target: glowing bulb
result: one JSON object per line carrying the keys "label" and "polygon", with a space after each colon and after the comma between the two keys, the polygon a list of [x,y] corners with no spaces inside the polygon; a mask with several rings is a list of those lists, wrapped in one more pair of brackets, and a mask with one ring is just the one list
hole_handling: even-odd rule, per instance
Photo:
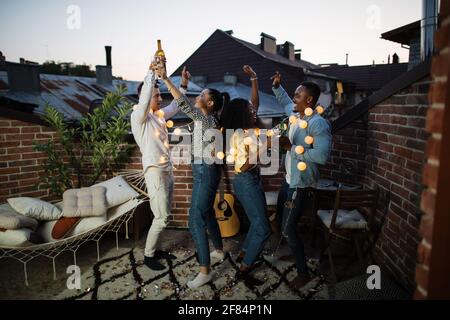
{"label": "glowing bulb", "polygon": [[314,140],[313,137],[309,136],[306,136],[304,140],[306,142],[304,143],[311,144],[312,144]]}
{"label": "glowing bulb", "polygon": [[234,156],[235,155],[237,154],[237,150],[234,148],[230,148],[229,153]]}
{"label": "glowing bulb", "polygon": [[164,111],[160,110],[158,110],[157,112],[156,110],[156,114],[155,112],[156,116],[158,116],[159,118],[163,118],[164,116]]}
{"label": "glowing bulb", "polygon": [[161,156],[160,159],[160,163],[162,163],[166,162],[166,160],[165,156]]}
{"label": "glowing bulb", "polygon": [[164,144],[165,147],[168,148],[170,147],[169,142],[167,141],[165,141]]}
{"label": "glowing bulb", "polygon": [[306,129],[308,125],[307,121],[303,120],[300,120],[299,124],[300,128],[305,129]]}
{"label": "glowing bulb", "polygon": [[221,152],[218,152],[216,156],[217,156],[218,159],[223,160],[225,156],[224,153],[220,151]]}
{"label": "glowing bulb", "polygon": [[234,156],[232,155],[228,155],[226,159],[228,163],[233,163],[234,161]]}
{"label": "glowing bulb", "polygon": [[167,128],[172,128],[174,125],[173,121],[171,120],[167,121],[166,124]]}
{"label": "glowing bulb", "polygon": [[316,108],[316,110],[318,114],[322,114],[324,111],[324,107],[322,105],[318,105]]}
{"label": "glowing bulb", "polygon": [[178,136],[179,135],[181,134],[181,129],[179,128],[175,128],[174,132],[173,133]]}
{"label": "glowing bulb", "polygon": [[160,136],[160,132],[156,130],[155,131],[155,136],[158,137]]}
{"label": "glowing bulb", "polygon": [[251,137],[248,137],[244,138],[244,144],[246,145],[250,145],[254,142],[253,141]]}
{"label": "glowing bulb", "polygon": [[259,136],[260,134],[260,129],[259,128],[255,128],[254,131],[256,136]]}
{"label": "glowing bulb", "polygon": [[305,162],[299,162],[297,166],[298,170],[302,171],[306,170],[307,166]]}
{"label": "glowing bulb", "polygon": [[303,154],[304,152],[304,147],[299,145],[300,146],[296,146],[295,151],[297,154]]}
{"label": "glowing bulb", "polygon": [[304,112],[306,116],[311,116],[313,113],[313,109],[308,107],[309,108],[306,108]]}
{"label": "glowing bulb", "polygon": [[268,138],[269,137],[273,136],[274,133],[273,130],[268,130],[267,133]]}
{"label": "glowing bulb", "polygon": [[289,117],[289,122],[292,124],[290,125],[295,125],[297,123],[298,119],[296,116],[293,115]]}

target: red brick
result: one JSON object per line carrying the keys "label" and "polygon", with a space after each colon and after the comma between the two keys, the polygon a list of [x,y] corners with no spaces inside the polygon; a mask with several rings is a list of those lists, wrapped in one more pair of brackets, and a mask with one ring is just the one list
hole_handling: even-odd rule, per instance
{"label": "red brick", "polygon": [[39,133],[41,132],[41,128],[39,127],[22,127],[21,129],[21,133],[34,133],[39,132]]}
{"label": "red brick", "polygon": [[427,113],[427,117],[426,130],[431,133],[441,133],[443,128],[443,120],[444,118],[443,109],[429,108],[428,112]]}
{"label": "red brick", "polygon": [[433,57],[431,69],[431,74],[435,77],[437,77],[446,76],[449,68],[450,54],[446,53],[447,54],[443,54],[436,56]]}
{"label": "red brick", "polygon": [[425,164],[423,173],[423,177],[422,180],[424,184],[430,187],[435,189],[437,188],[438,172],[439,168],[436,166],[428,164]]}
{"label": "red brick", "polygon": [[8,128],[2,127],[4,128],[1,128],[0,132],[3,134],[11,134],[13,133],[20,134],[20,128]]}
{"label": "red brick", "polygon": [[9,174],[19,173],[20,169],[18,168],[0,168],[0,175]]}
{"label": "red brick", "polygon": [[441,140],[437,140],[432,137],[428,138],[427,147],[426,153],[427,157],[431,159],[439,159],[440,156]]}
{"label": "red brick", "polygon": [[[0,127],[4,128],[5,127],[11,127],[11,121],[4,120],[0,120]],[[0,133],[2,130],[3,129],[0,129]]]}
{"label": "red brick", "polygon": [[1,162],[5,161],[4,162],[16,160],[20,160],[20,154],[16,154],[12,155],[1,155],[0,158],[0,162]]}

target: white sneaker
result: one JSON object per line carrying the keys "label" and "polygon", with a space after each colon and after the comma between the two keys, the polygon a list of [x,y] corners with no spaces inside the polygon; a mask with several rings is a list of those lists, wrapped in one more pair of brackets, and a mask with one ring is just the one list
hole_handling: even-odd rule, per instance
{"label": "white sneaker", "polygon": [[225,259],[225,252],[223,251],[215,250],[211,252],[210,255],[211,260],[214,259],[216,259],[222,261]]}

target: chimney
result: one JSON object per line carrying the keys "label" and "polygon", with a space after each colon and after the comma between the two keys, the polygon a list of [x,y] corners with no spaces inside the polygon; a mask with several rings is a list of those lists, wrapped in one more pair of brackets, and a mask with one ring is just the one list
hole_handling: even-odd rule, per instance
{"label": "chimney", "polygon": [[112,85],[112,67],[110,66],[97,65],[96,68],[96,76],[97,84],[104,85]]}
{"label": "chimney", "polygon": [[106,64],[108,65],[96,65],[96,76],[97,84],[109,86],[110,85],[112,85],[112,81],[113,79],[112,75],[111,54],[111,46],[105,46],[106,56]]}
{"label": "chimney", "polygon": [[262,33],[260,34],[261,38],[261,42],[260,45],[261,49],[269,53],[275,54],[277,53],[276,38],[264,33]]}
{"label": "chimney", "polygon": [[41,91],[40,84],[40,74],[39,70],[40,66],[32,64],[26,64],[6,62],[5,66],[7,71],[9,88],[13,91],[28,92],[37,93]]}
{"label": "chimney", "polygon": [[282,47],[282,55],[292,61],[295,61],[295,55],[294,44],[288,41],[287,40]]}
{"label": "chimney", "polygon": [[301,54],[302,50],[300,49],[295,49],[294,52],[295,58],[297,61],[301,60]]}
{"label": "chimney", "polygon": [[421,32],[421,61],[425,60],[433,54],[434,50],[434,34],[437,28],[438,20],[438,0],[422,0],[422,9]]}
{"label": "chimney", "polygon": [[105,46],[106,56],[106,65],[111,67],[112,66],[111,55],[111,51],[112,47],[110,46]]}
{"label": "chimney", "polygon": [[227,74],[224,75],[224,82],[225,84],[235,86],[237,83],[237,77],[236,75],[232,75],[227,73]]}

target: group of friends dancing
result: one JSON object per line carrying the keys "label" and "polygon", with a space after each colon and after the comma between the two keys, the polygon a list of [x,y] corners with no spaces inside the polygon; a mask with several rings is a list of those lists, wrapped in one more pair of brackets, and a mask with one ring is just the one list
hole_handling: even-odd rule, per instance
{"label": "group of friends dancing", "polygon": [[[285,135],[278,137],[268,137],[262,146],[254,147],[245,142],[247,131],[263,127],[257,116],[259,107],[258,76],[251,66],[243,65],[243,72],[250,77],[252,92],[250,100],[239,98],[231,100],[229,94],[212,88],[206,88],[191,102],[186,96],[190,75],[186,68],[182,70],[180,87],[176,86],[168,76],[164,59],[154,59],[138,90],[139,102],[133,108],[130,120],[133,135],[142,155],[142,163],[151,209],[154,216],[146,241],[144,256],[144,264],[153,270],[162,270],[166,268],[159,260],[164,259],[175,259],[175,255],[163,250],[157,250],[159,236],[167,225],[170,214],[174,182],[172,162],[170,156],[169,136],[166,122],[181,110],[195,123],[192,135],[191,157],[193,184],[189,214],[189,229],[195,244],[199,269],[198,274],[186,284],[190,288],[197,288],[206,284],[214,279],[214,273],[211,269],[211,259],[224,260],[226,256],[220,231],[213,206],[222,173],[223,164],[217,161],[216,153],[204,152],[213,138],[205,134],[209,129],[235,130],[225,145],[233,149],[234,169],[233,190],[244,210],[250,224],[247,234],[236,259],[240,269],[235,273],[236,281],[241,281],[253,286],[263,285],[262,281],[251,275],[254,266],[271,234],[264,189],[261,180],[261,171],[258,162],[259,150],[270,148],[276,138],[279,148],[285,151],[285,177],[278,193],[277,206],[277,219],[283,236],[288,244],[296,264],[297,275],[289,284],[295,291],[310,281],[302,239],[296,224],[303,211],[309,190],[315,186],[319,178],[318,165],[325,163],[330,153],[331,145],[330,123],[316,112],[304,112],[316,107],[321,92],[319,86],[312,82],[303,82],[297,87],[292,100],[281,85],[281,74],[277,71],[271,79],[273,92],[277,100],[284,108],[286,116],[293,116],[300,121],[307,121],[307,129],[302,129],[294,120],[289,123]],[[162,80],[174,99],[169,105],[164,107],[159,85]],[[303,171],[298,169],[300,161],[307,165]],[[307,136],[313,137],[313,143],[304,142]],[[215,249],[210,250],[209,239]]]}

